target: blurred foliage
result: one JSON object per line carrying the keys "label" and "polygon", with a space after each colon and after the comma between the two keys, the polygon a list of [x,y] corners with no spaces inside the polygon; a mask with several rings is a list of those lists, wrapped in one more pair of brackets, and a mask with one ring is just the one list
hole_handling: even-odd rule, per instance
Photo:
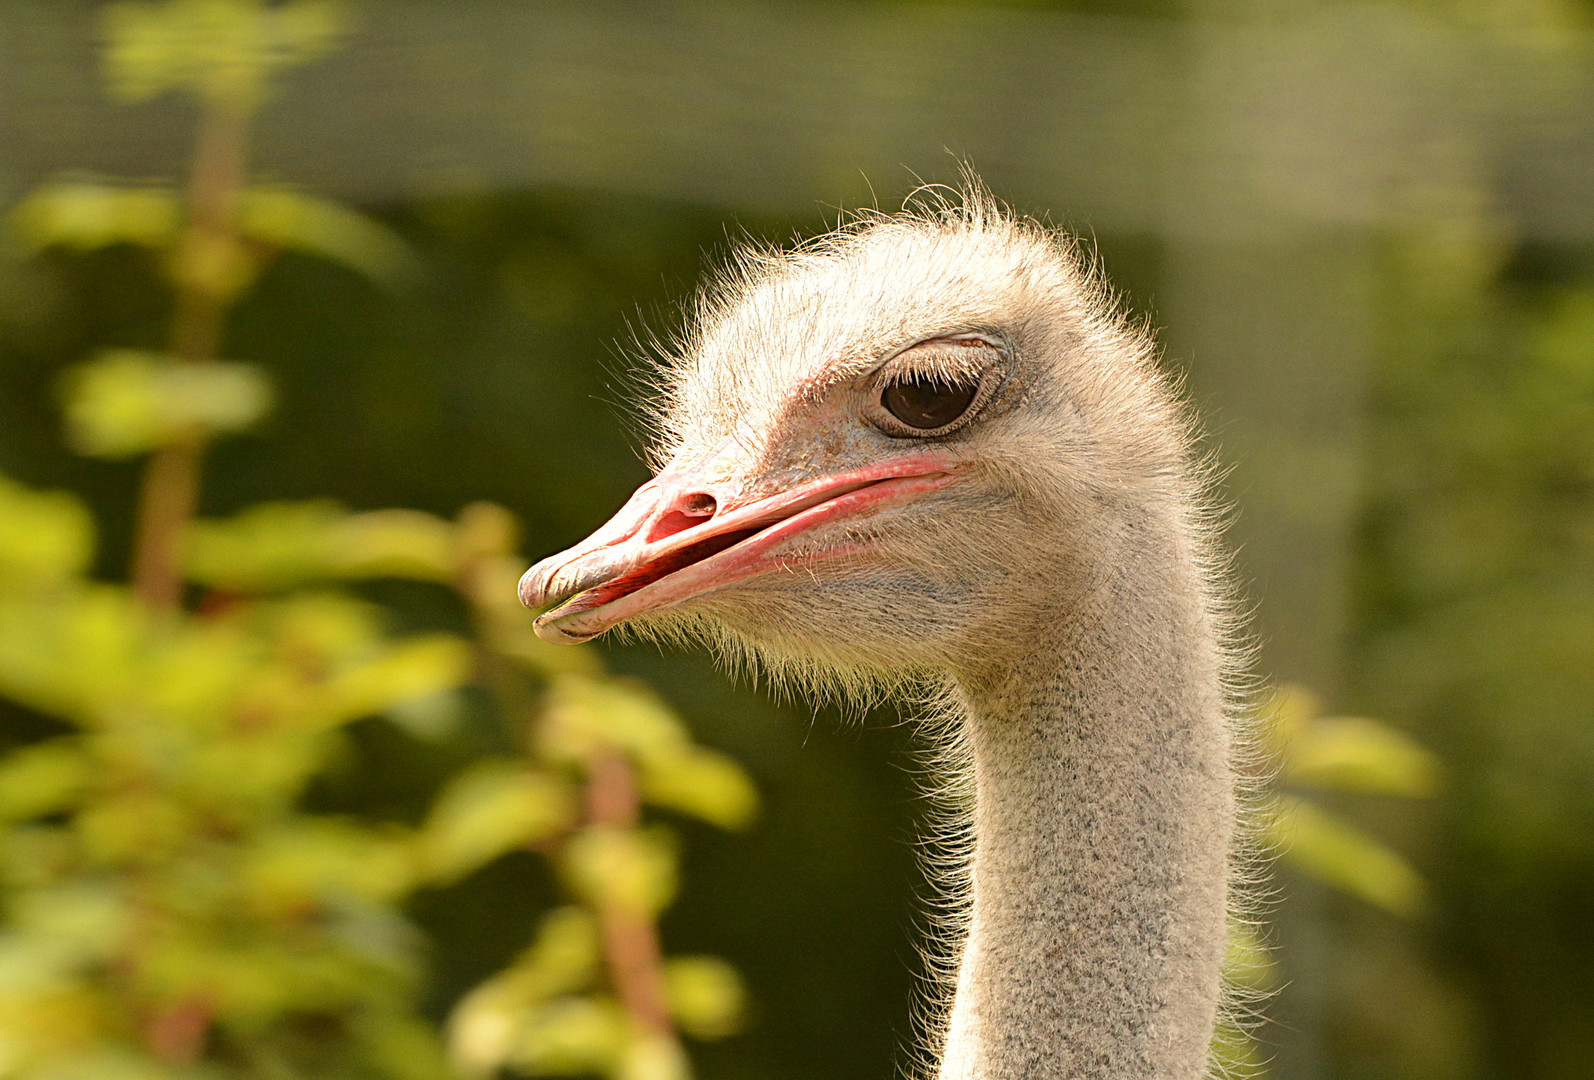
{"label": "blurred foliage", "polygon": [[[156,250],[177,293],[173,354],[110,348],[62,377],[69,441],[80,454],[110,458],[149,455],[132,585],[96,580],[94,515],[71,493],[35,491],[0,477],[0,695],[44,724],[0,758],[0,1076],[23,1078],[391,1077],[602,1072],[619,1080],[670,1080],[690,1073],[676,1031],[713,1039],[735,1032],[743,1009],[740,979],[723,960],[661,956],[655,922],[678,891],[677,841],[667,826],[642,820],[644,802],[731,829],[747,825],[757,806],[752,784],[732,760],[694,744],[678,717],[643,685],[610,677],[588,651],[550,649],[534,637],[516,599],[516,523],[500,506],[471,504],[453,521],[409,509],[350,513],[331,501],[261,504],[227,519],[196,521],[175,463],[194,477],[206,441],[256,425],[274,400],[266,369],[213,356],[227,308],[281,249],[332,259],[388,285],[413,280],[413,256],[383,226],[328,202],[227,179],[242,144],[206,139],[262,102],[271,71],[325,53],[342,22],[329,4],[177,0],[106,8],[110,81],[128,99],[182,88],[206,103],[189,190],[76,182],[48,185],[20,202],[11,223],[29,248],[85,250],[126,243]],[[420,1010],[426,950],[403,905],[418,890],[444,887],[514,851],[544,855],[568,880],[572,903],[547,913],[532,947],[458,1004],[445,1041]],[[424,739],[445,731],[459,695],[473,689],[491,698],[519,747],[462,765],[415,825],[312,810],[307,794],[350,748],[350,727],[379,715]],[[445,588],[468,615],[468,632],[394,633],[392,615],[347,586],[382,577]],[[158,585],[167,573],[188,584],[170,603]]]}
{"label": "blurred foliage", "polygon": [[1594,262],[1585,246],[1521,243],[1475,192],[1440,192],[1435,213],[1414,217],[1382,244],[1382,349],[1370,384],[1368,490],[1360,541],[1358,693],[1367,707],[1396,716],[1445,756],[1450,782],[1426,843],[1426,873],[1443,902],[1428,951],[1442,959],[1398,991],[1413,1007],[1410,1035],[1392,1029],[1379,987],[1394,984],[1377,954],[1359,959],[1364,992],[1340,997],[1337,1028],[1363,1058],[1474,1075],[1467,1056],[1494,1058],[1514,1076],[1553,1078],[1583,1077],[1594,1057],[1594,940],[1586,916],[1594,902],[1594,454]]}
{"label": "blurred foliage", "polygon": [[[1304,793],[1432,798],[1439,792],[1440,766],[1434,754],[1391,726],[1365,717],[1321,717],[1319,700],[1304,687],[1288,686],[1276,690],[1258,712],[1257,723],[1263,738],[1258,762],[1264,793],[1253,811],[1261,828],[1257,841],[1262,857],[1399,918],[1414,919],[1428,912],[1428,887],[1405,857],[1364,829],[1348,821]],[[1266,1047],[1258,1041],[1265,1002],[1282,985],[1264,923],[1240,917],[1231,922],[1224,973],[1234,997],[1230,1013],[1221,1020],[1212,1049],[1221,1074],[1230,1078],[1269,1076]]]}
{"label": "blurred foliage", "polygon": [[1327,792],[1368,793],[1426,799],[1438,793],[1440,768],[1433,754],[1396,729],[1368,718],[1318,716],[1318,704],[1309,692],[1295,686],[1280,691],[1262,716],[1277,789],[1263,812],[1267,824],[1266,843],[1289,866],[1321,882],[1398,916],[1413,917],[1427,908],[1428,898],[1423,880],[1404,857],[1363,830],[1302,795],[1301,789]]}

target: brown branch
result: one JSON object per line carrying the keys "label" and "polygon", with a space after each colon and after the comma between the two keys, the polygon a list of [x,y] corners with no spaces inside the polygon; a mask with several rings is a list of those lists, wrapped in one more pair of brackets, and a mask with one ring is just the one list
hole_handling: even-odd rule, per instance
{"label": "brown branch", "polygon": [[[227,297],[222,289],[195,270],[205,260],[225,259],[237,243],[236,212],[246,164],[248,114],[231,104],[212,100],[203,107],[187,189],[188,219],[176,251],[177,291],[171,339],[172,353],[180,363],[206,363],[217,359],[225,320]],[[160,447],[148,462],[142,484],[132,571],[133,588],[147,606],[158,611],[174,611],[181,601],[181,543],[188,523],[196,512],[205,438],[198,432]]]}
{"label": "brown branch", "polygon": [[[655,922],[614,905],[605,905],[600,913],[605,957],[617,996],[628,1013],[643,1031],[671,1038],[675,1037],[664,992],[663,963]],[[610,751],[595,756],[590,763],[590,774],[586,790],[587,817],[594,823],[632,829],[639,821],[640,801],[631,764],[622,753]]]}

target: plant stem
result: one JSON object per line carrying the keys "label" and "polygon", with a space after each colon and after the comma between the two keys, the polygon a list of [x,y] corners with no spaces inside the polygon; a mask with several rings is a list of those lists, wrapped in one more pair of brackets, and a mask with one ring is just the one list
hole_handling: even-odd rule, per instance
{"label": "plant stem", "polygon": [[[227,289],[196,269],[222,263],[236,251],[236,203],[245,178],[248,114],[232,103],[210,99],[203,107],[187,189],[188,220],[175,253],[177,290],[170,351],[180,363],[208,363],[217,358],[225,320]],[[158,449],[147,464],[142,483],[132,574],[133,589],[152,610],[174,612],[180,603],[182,586],[180,563],[182,537],[197,507],[201,461],[205,447],[204,434],[197,432],[179,438]]]}
{"label": "plant stem", "polygon": [[[605,958],[619,1001],[641,1029],[651,1034],[675,1037],[665,998],[661,951],[654,921],[614,905],[606,905],[600,913]],[[586,797],[588,816],[593,823],[633,829],[639,821],[639,797],[631,764],[621,752],[606,752],[595,756],[591,762]]]}

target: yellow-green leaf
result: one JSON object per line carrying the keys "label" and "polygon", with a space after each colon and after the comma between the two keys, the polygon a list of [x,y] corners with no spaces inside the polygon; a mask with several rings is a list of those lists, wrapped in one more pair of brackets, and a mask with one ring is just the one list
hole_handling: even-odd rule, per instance
{"label": "yellow-green leaf", "polygon": [[750,823],[758,808],[757,792],[750,779],[738,764],[726,756],[710,750],[689,745],[654,754],[643,759],[641,773],[643,795],[652,803],[674,809],[727,829],[739,829]]}
{"label": "yellow-green leaf", "polygon": [[0,587],[36,587],[49,585],[83,574],[92,558],[94,543],[94,526],[91,516],[80,500],[67,492],[34,492],[0,477]]}
{"label": "yellow-green leaf", "polygon": [[236,109],[247,110],[257,105],[270,76],[277,70],[312,60],[329,51],[346,27],[341,6],[322,0],[303,0],[272,6],[249,0],[172,0],[156,5],[136,0],[119,0],[104,10],[105,73],[113,92],[127,101],[145,100],[172,89],[183,89]]}
{"label": "yellow-green leaf", "polygon": [[578,763],[606,750],[621,749],[643,760],[676,752],[688,744],[685,729],[674,713],[644,686],[618,679],[596,679],[570,673],[555,680],[548,693],[546,721],[539,728],[540,750],[551,761]]}
{"label": "yellow-green leaf", "polygon": [[431,880],[452,881],[509,851],[536,842],[567,826],[574,817],[574,798],[566,782],[509,760],[480,763],[454,778],[437,799],[420,837],[422,867]]}
{"label": "yellow-green leaf", "polygon": [[414,279],[418,272],[417,261],[405,243],[392,230],[339,204],[284,188],[252,188],[241,195],[239,223],[243,235],[266,244],[335,261],[377,282],[392,286],[402,285]]}
{"label": "yellow-green leaf", "polygon": [[615,1080],[690,1080],[691,1072],[684,1050],[676,1039],[664,1034],[633,1031],[612,1074]]}
{"label": "yellow-green leaf", "polygon": [[20,821],[68,809],[87,788],[94,774],[93,762],[75,740],[60,738],[11,751],[0,763],[0,821]]}
{"label": "yellow-green leaf", "polygon": [[75,450],[86,455],[113,458],[136,455],[190,434],[240,431],[250,426],[272,406],[273,394],[269,380],[260,369],[250,364],[216,362],[189,364],[174,363],[159,355],[131,350],[109,350],[93,361],[69,371],[65,384],[68,433]]}
{"label": "yellow-green leaf", "polygon": [[595,906],[616,908],[639,917],[653,918],[671,902],[678,886],[674,836],[662,828],[636,830],[598,825],[586,828],[570,840],[565,849],[563,863],[565,874],[576,893]]}
{"label": "yellow-green leaf", "polygon": [[1365,791],[1414,797],[1430,797],[1438,791],[1440,770],[1438,760],[1431,752],[1406,735],[1380,722],[1362,718],[1341,717],[1316,720],[1296,734],[1285,756],[1285,780],[1294,785],[1327,789]]}
{"label": "yellow-green leaf", "polygon": [[454,527],[442,519],[414,510],[384,510],[350,515],[330,500],[270,503],[255,506],[231,520],[195,522],[186,536],[185,563],[188,575],[194,580],[229,590],[251,592],[282,589],[320,580],[352,580],[381,577],[446,582],[455,574]]}
{"label": "yellow-green leaf", "polygon": [[675,957],[667,962],[665,969],[666,995],[671,1013],[685,1032],[701,1039],[723,1038],[740,1030],[746,1006],[746,995],[741,979],[733,967],[719,958],[706,956]]}
{"label": "yellow-green leaf", "polygon": [[274,829],[258,837],[247,850],[243,876],[253,900],[273,916],[344,897],[366,900],[389,900],[404,894],[413,883],[414,869],[408,839],[392,830],[379,831],[344,821],[313,820]]}
{"label": "yellow-green leaf", "polygon": [[455,1007],[448,1024],[449,1050],[457,1070],[464,1075],[484,1075],[494,1072],[512,1056],[520,1030],[542,1004],[555,997],[579,991],[589,985],[599,961],[599,933],[594,917],[582,908],[568,907],[556,909],[543,918],[535,942],[510,966],[471,991]]}
{"label": "yellow-green leaf", "polygon": [[1296,800],[1283,800],[1269,827],[1268,839],[1285,861],[1308,875],[1397,915],[1411,917],[1421,912],[1427,904],[1427,890],[1420,876],[1403,857],[1379,841],[1307,802]]}
{"label": "yellow-green leaf", "polygon": [[388,649],[377,658],[345,668],[335,673],[322,688],[323,722],[337,723],[382,714],[401,702],[431,696],[455,688],[469,678],[472,666],[470,648],[464,641],[449,635],[435,634],[407,640]]}
{"label": "yellow-green leaf", "polygon": [[565,1075],[610,1071],[626,1049],[629,1029],[622,1011],[613,1000],[597,998],[569,998],[552,1002],[533,1011],[518,1023],[506,1062],[521,1070],[532,1073]]}
{"label": "yellow-green leaf", "polygon": [[84,251],[127,242],[153,248],[166,248],[174,241],[181,224],[181,207],[176,193],[161,187],[129,187],[83,181],[64,181],[43,185],[27,196],[11,213],[11,222],[21,242],[30,249],[61,246]]}

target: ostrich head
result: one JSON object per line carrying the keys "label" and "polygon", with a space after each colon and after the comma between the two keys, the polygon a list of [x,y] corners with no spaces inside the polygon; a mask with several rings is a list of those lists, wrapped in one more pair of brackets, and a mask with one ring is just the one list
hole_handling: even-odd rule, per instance
{"label": "ostrich head", "polygon": [[657,475],[591,538],[530,568],[520,590],[528,606],[557,605],[537,619],[537,633],[553,641],[581,641],[626,622],[647,633],[703,632],[780,664],[798,661],[844,678],[942,670],[977,678],[979,665],[1035,639],[1127,530],[1157,502],[1180,506],[1181,421],[1154,367],[1149,339],[1127,327],[1069,241],[1033,222],[1016,220],[979,194],[929,212],[874,216],[792,253],[750,253],[705,301],[680,358],[665,369]]}

